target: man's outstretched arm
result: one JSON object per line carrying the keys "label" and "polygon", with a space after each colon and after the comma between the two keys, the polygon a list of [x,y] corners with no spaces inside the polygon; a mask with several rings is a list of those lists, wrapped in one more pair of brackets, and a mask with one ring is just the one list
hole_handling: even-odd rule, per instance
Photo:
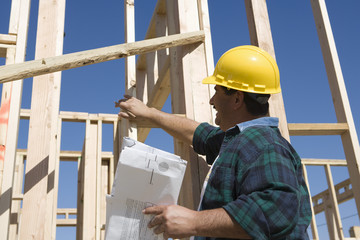
{"label": "man's outstretched arm", "polygon": [[139,122],[143,119],[151,122],[161,128],[174,137],[190,145],[192,145],[193,136],[195,131],[199,124],[199,123],[193,120],[182,117],[176,115],[163,112],[154,108],[151,108],[145,105],[144,103],[137,99],[128,95],[124,95],[124,98],[120,100],[116,103],[116,106],[121,108],[119,115],[120,117],[131,120],[137,119]]}

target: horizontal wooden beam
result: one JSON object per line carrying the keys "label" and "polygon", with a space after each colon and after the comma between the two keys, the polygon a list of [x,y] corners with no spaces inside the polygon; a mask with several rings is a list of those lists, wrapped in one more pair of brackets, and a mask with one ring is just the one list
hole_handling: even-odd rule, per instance
{"label": "horizontal wooden beam", "polygon": [[[351,183],[350,179],[348,179],[341,182],[334,186],[336,194],[337,200],[339,204],[354,198],[354,195],[351,187]],[[331,207],[331,204],[329,200],[329,191],[328,189],[312,197],[312,201],[314,204],[314,210],[315,214],[317,214],[325,210],[325,206]]]}
{"label": "horizontal wooden beam", "polygon": [[77,222],[77,219],[56,219],[56,226],[60,226],[64,227],[64,226],[68,227],[73,226],[75,227]]}
{"label": "horizontal wooden beam", "polygon": [[161,49],[183,45],[191,44],[204,41],[204,31],[197,31],[182,34],[178,34],[130,43],[116,45],[107,47],[84,51],[52,57],[20,63],[7,65],[0,67],[0,83],[23,79],[44,74],[65,70],[84,66],[117,59],[129,56],[156,51]]}
{"label": "horizontal wooden beam", "polygon": [[[60,151],[60,161],[78,161],[78,160],[82,155],[81,156],[81,151]],[[113,158],[113,156],[112,152],[103,151],[101,154],[101,158],[104,160],[108,159]],[[27,150],[25,149],[17,149],[18,154],[25,156],[27,155]]]}
{"label": "horizontal wooden beam", "polygon": [[[100,119],[103,123],[108,124],[113,124],[114,122],[119,120],[119,118],[117,114],[105,114],[101,113],[97,114],[91,114],[84,112],[78,112],[60,111],[59,116],[59,118],[61,118],[63,122],[86,122],[86,120],[95,121],[99,121]],[[30,117],[30,109],[21,109],[20,116],[21,119],[29,119]]]}
{"label": "horizontal wooden beam", "polygon": [[289,123],[288,126],[290,136],[304,136],[325,135],[341,135],[345,133],[349,130],[348,124],[346,123]]}
{"label": "horizontal wooden beam", "polygon": [[15,48],[17,36],[15,35],[4,34],[0,34],[0,57],[6,57],[7,49],[10,48]]}
{"label": "horizontal wooden beam", "polygon": [[74,218],[69,218],[70,215],[76,216],[77,214],[77,209],[75,208],[58,208],[57,211],[57,216],[64,216],[64,218],[57,218],[56,221],[56,226],[76,226],[76,217]]}
{"label": "horizontal wooden beam", "polygon": [[16,41],[17,37],[16,35],[2,34],[0,34],[0,44],[15,45],[16,45]]}
{"label": "horizontal wooden beam", "polygon": [[[59,116],[64,122],[85,122],[88,120],[93,121],[97,121],[101,120],[103,124],[113,124],[113,123],[121,120],[118,116],[117,114],[105,114],[101,113],[97,114],[91,114],[84,112],[76,112],[60,111]],[[150,122],[142,120],[136,120],[135,118],[134,122],[136,122],[138,128],[156,128],[159,127]],[[21,109],[20,114],[20,118],[23,119],[29,119],[30,117],[30,109]],[[185,117],[183,114],[177,114],[178,116]]]}
{"label": "horizontal wooden beam", "polygon": [[328,164],[331,166],[347,166],[347,164],[346,160],[340,159],[318,159],[302,158],[301,160],[302,164],[307,165],[319,166],[323,166],[327,164]]}

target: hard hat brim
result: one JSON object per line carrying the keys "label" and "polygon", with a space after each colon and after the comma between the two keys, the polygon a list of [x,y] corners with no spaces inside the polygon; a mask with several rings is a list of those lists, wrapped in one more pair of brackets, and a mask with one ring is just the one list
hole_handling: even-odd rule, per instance
{"label": "hard hat brim", "polygon": [[223,86],[229,88],[236,90],[252,93],[265,94],[274,94],[279,93],[281,92],[281,88],[279,87],[276,89],[270,90],[272,89],[267,89],[267,91],[265,92],[254,91],[253,89],[246,89],[230,86],[229,85],[227,82],[220,79],[212,75],[212,76],[207,77],[202,80],[202,84],[211,84]]}
{"label": "hard hat brim", "polygon": [[[202,84],[211,84],[218,85],[226,87],[229,87],[226,84],[221,81],[217,81],[217,78],[216,77],[212,75],[212,76],[207,77],[202,80]],[[238,90],[237,88],[236,90]]]}
{"label": "hard hat brim", "polygon": [[216,77],[212,76],[210,76],[205,78],[202,80],[203,85],[204,84],[218,84],[218,82],[216,82]]}

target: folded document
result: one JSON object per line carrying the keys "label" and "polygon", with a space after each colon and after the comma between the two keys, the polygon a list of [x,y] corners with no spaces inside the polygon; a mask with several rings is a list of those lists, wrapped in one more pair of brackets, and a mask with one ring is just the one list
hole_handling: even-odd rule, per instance
{"label": "folded document", "polygon": [[182,160],[179,156],[154,148],[126,137],[123,140],[122,150],[117,167],[111,194],[107,196],[106,225],[106,240],[119,239],[124,239],[129,240],[133,239],[156,240],[164,239],[162,235],[155,235],[152,230],[146,226],[153,216],[145,215],[141,211],[147,207],[157,205],[165,205],[176,204],[184,175],[186,167],[186,161]]}

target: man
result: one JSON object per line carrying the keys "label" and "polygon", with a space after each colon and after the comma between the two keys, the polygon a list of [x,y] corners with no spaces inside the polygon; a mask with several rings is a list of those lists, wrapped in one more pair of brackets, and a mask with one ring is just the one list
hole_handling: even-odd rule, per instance
{"label": "man", "polygon": [[158,234],[163,233],[165,238],[180,238],[194,236],[198,239],[308,239],[307,230],[311,218],[311,214],[308,191],[302,176],[302,170],[300,158],[290,144],[280,135],[277,118],[266,117],[269,105],[268,100],[271,94],[280,92],[279,72],[276,62],[269,54],[257,47],[251,46],[241,46],[229,50],[219,59],[213,75],[203,80],[204,84],[215,84],[215,93],[209,102],[217,111],[215,122],[219,127],[213,126],[162,112],[153,108],[149,108],[140,101],[127,95],[118,103],[122,110],[118,116],[129,119],[134,117],[151,121],[159,126],[176,138],[193,145],[195,151],[206,156],[207,163],[212,164],[208,180],[204,182],[201,204],[198,212],[179,206],[156,206],[145,209],[143,213],[156,215],[148,225]]}

